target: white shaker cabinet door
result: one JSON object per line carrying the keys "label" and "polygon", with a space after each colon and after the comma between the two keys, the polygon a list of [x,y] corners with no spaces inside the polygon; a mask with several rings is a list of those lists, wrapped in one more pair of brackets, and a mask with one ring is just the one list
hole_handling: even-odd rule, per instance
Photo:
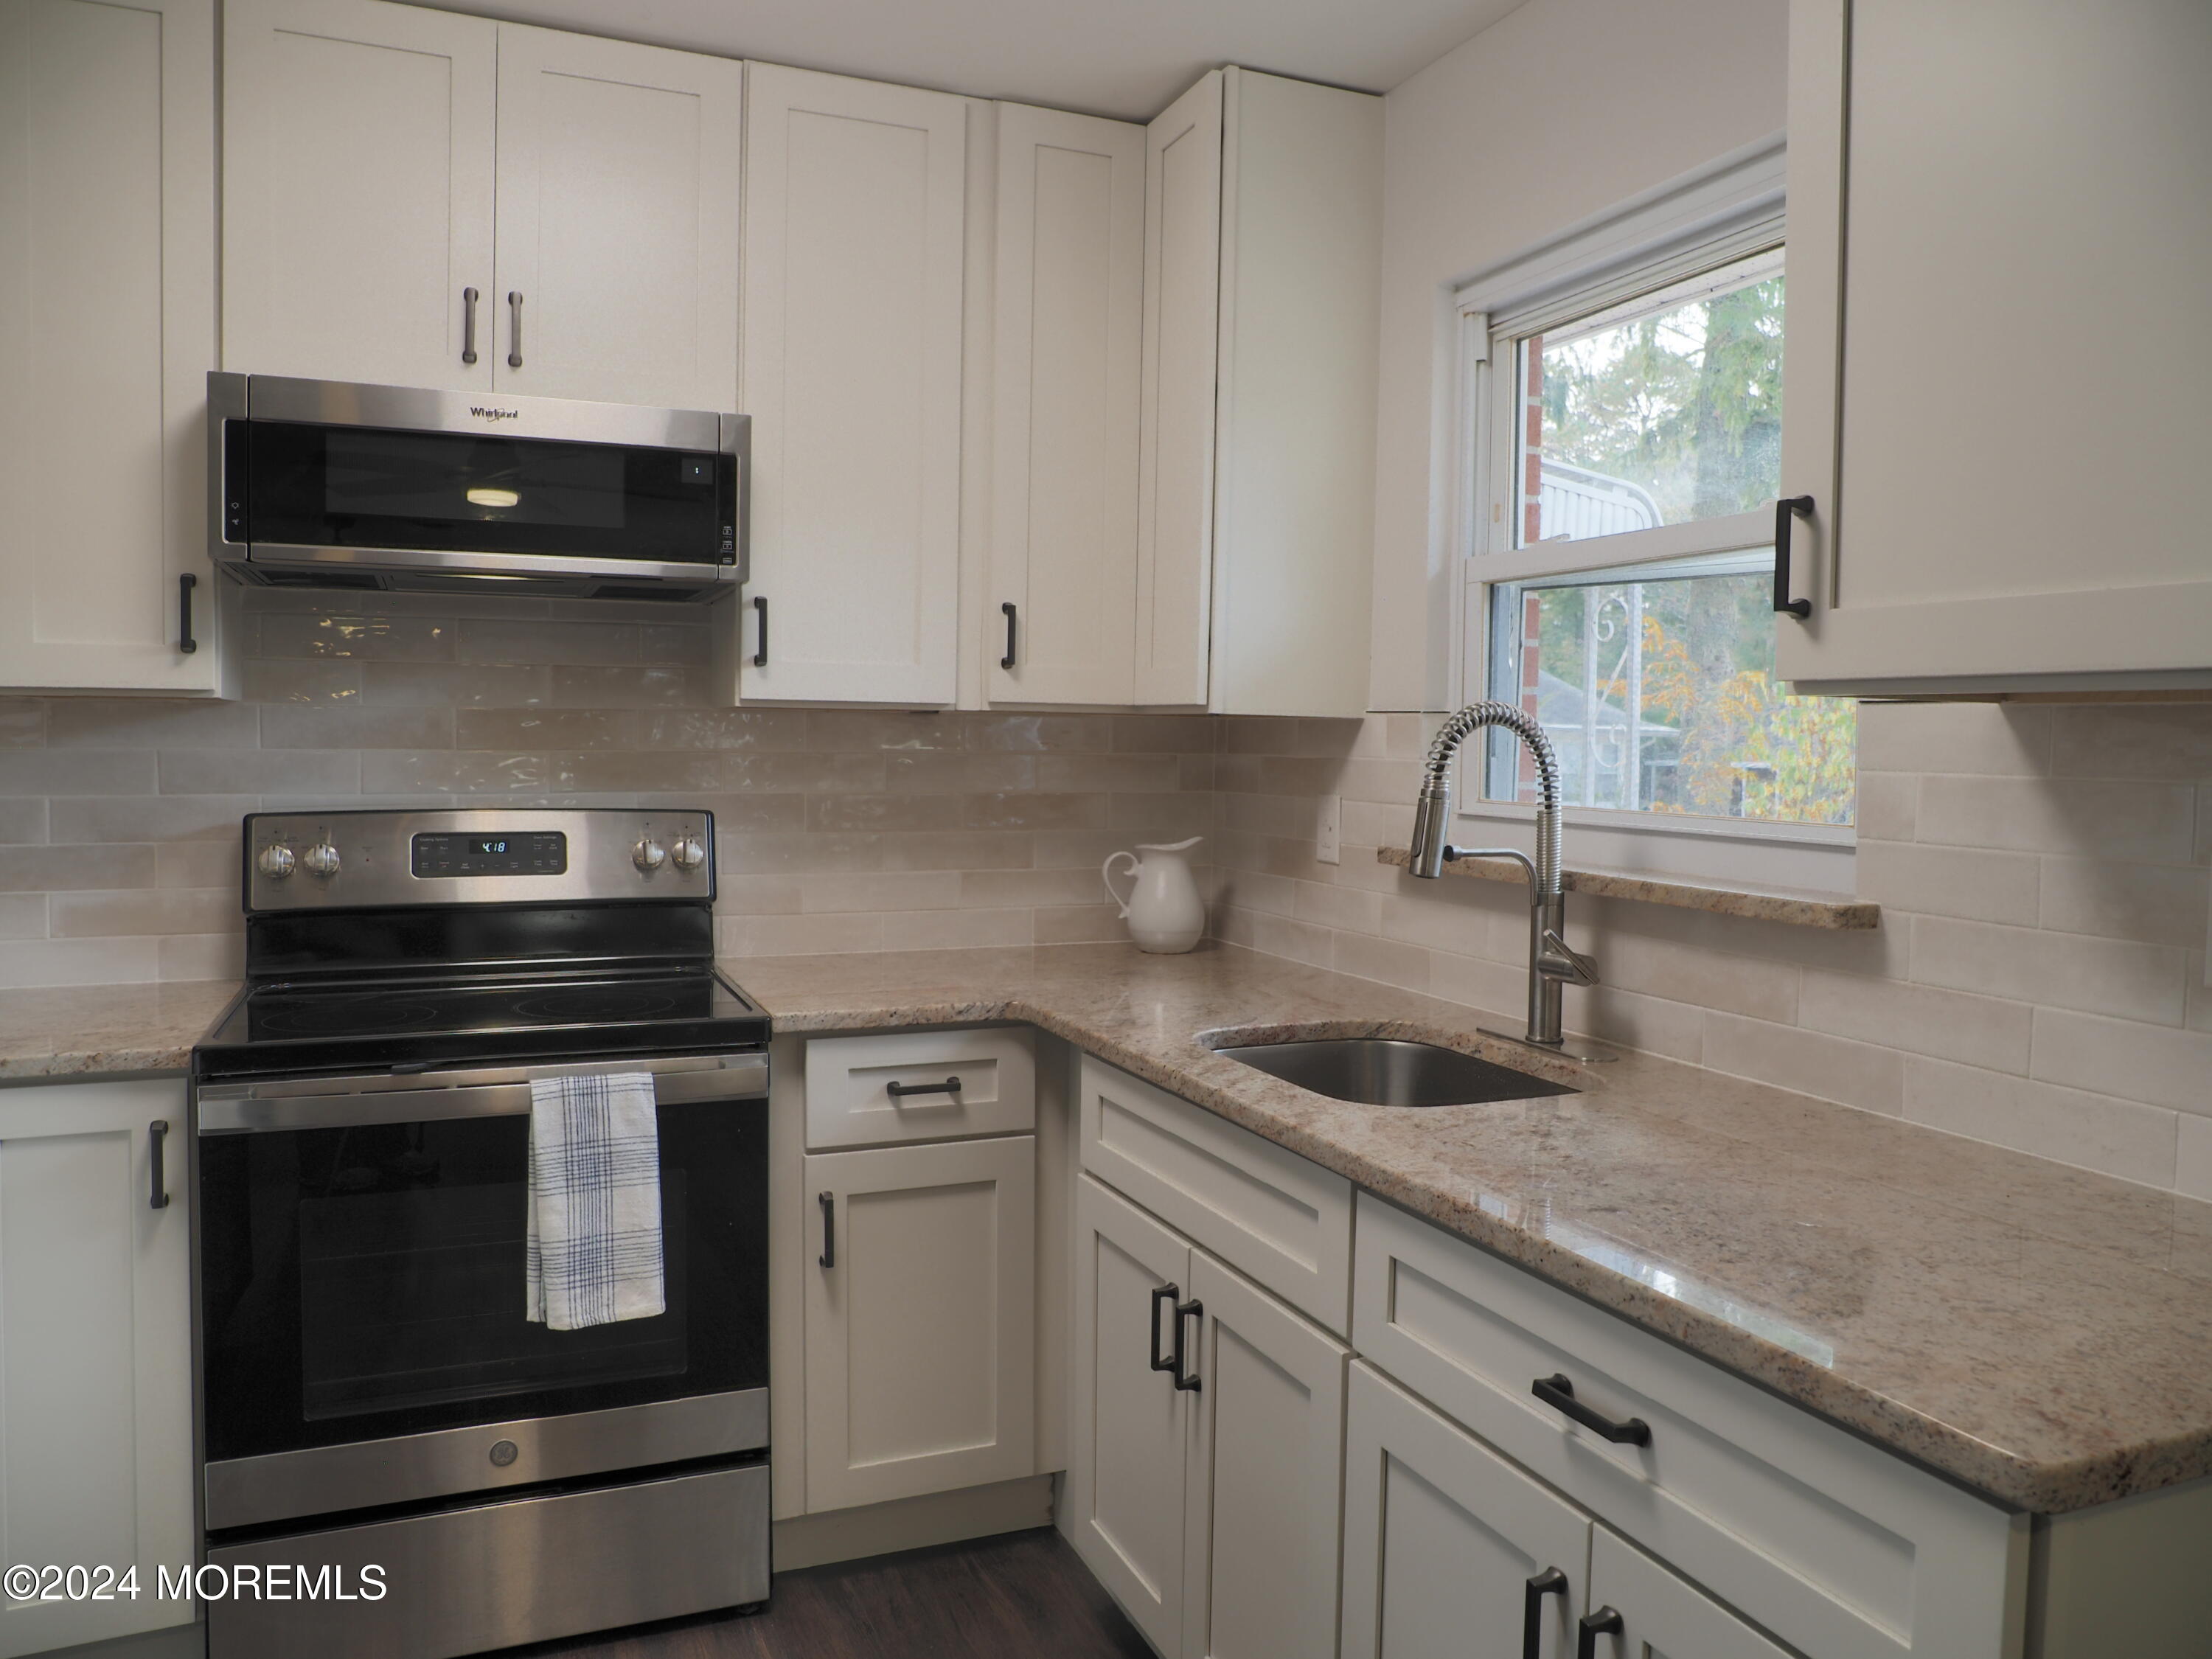
{"label": "white shaker cabinet door", "polygon": [[[204,385],[216,349],[213,0],[154,0],[123,6],[79,0],[0,0],[0,688],[204,692],[222,690],[217,594],[206,550]],[[180,579],[192,578],[192,632],[185,635]]]}
{"label": "white shaker cabinet door", "polygon": [[988,693],[995,702],[1126,705],[1132,702],[1138,502],[1138,411],[1143,306],[1146,130],[1135,125],[1007,103],[999,106],[991,579],[983,637],[993,643]]}
{"label": "white shaker cabinet door", "polygon": [[[139,1595],[102,1601],[0,1598],[0,1656],[24,1656],[191,1622],[193,1603],[156,1595],[155,1571],[189,1564],[194,1554],[191,1300],[185,1086],[177,1079],[28,1087],[0,1092],[0,1555],[9,1564],[136,1567]],[[155,1175],[155,1123],[167,1126]],[[153,1206],[157,1177],[169,1202]]]}
{"label": "white shaker cabinet door", "polygon": [[480,337],[494,342],[493,382],[514,393],[722,411],[736,408],[740,159],[744,67],[739,61],[505,23],[498,33],[498,179],[494,325]]}
{"label": "white shaker cabinet door", "polygon": [[1148,127],[1135,653],[1135,699],[1145,704],[1205,704],[1208,696],[1221,259],[1223,167],[1223,74],[1210,71]]}
{"label": "white shaker cabinet door", "polygon": [[742,406],[752,417],[751,565],[736,649],[743,697],[950,706],[956,693],[967,101],[947,94],[752,63],[747,78]]}
{"label": "white shaker cabinet door", "polygon": [[1814,498],[1809,516],[1792,521],[1792,590],[1810,614],[1776,617],[1778,673],[1812,688],[1914,690],[2200,686],[2212,679],[2212,570],[2194,487],[2211,440],[2212,333],[2197,325],[2212,246],[2212,9],[2196,0],[2048,0],[2024,10],[1960,0],[1794,0],[1790,12],[1789,330],[1782,494]]}
{"label": "white shaker cabinet door", "polygon": [[1036,1138],[1025,1136],[810,1155],[805,1161],[809,1239],[805,1322],[808,1510],[817,1512],[1015,1479],[1035,1473]]}
{"label": "white shaker cabinet door", "polygon": [[[1352,1367],[1346,1465],[1342,1659],[1464,1659],[1470,1655],[1521,1655],[1533,1625],[1540,1659],[1574,1659],[1579,1617],[1585,1609],[1591,1527],[1588,1516],[1363,1364]],[[1673,1652],[1670,1659],[1724,1659],[1693,1648]]]}
{"label": "white shaker cabinet door", "polygon": [[224,33],[223,368],[233,371],[454,390],[489,390],[493,384],[494,215],[497,24],[383,0],[227,0]]}
{"label": "white shaker cabinet door", "polygon": [[1154,1366],[1173,1352],[1171,1304],[1189,1297],[1192,1252],[1184,1239],[1085,1174],[1077,1178],[1074,1389],[1063,1530],[1091,1571],[1165,1659],[1182,1659],[1185,1612],[1185,1517],[1191,1417],[1195,1391],[1176,1388],[1171,1372]]}
{"label": "white shaker cabinet door", "polygon": [[1587,1600],[1597,1659],[1790,1659],[1790,1652],[1601,1526],[1594,1530]]}
{"label": "white shaker cabinet door", "polygon": [[1195,1401],[1187,1510],[1183,1654],[1192,1659],[1334,1659],[1338,1624],[1338,1572],[1346,1375],[1349,1350],[1201,1250],[1193,1250],[1189,1295],[1204,1308],[1188,1369],[1201,1386]]}

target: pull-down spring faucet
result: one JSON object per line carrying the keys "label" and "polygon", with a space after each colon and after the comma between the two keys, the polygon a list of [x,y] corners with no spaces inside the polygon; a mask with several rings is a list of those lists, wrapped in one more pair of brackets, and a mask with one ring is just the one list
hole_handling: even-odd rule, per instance
{"label": "pull-down spring faucet", "polygon": [[[1536,719],[1510,703],[1481,701],[1464,707],[1447,719],[1428,750],[1423,781],[1417,800],[1409,868],[1412,875],[1429,879],[1441,876],[1445,863],[1468,857],[1508,858],[1520,862],[1528,880],[1530,910],[1530,958],[1527,1030],[1523,1042],[1554,1050],[1562,1048],[1562,986],[1568,982],[1586,986],[1599,982],[1595,963],[1568,946],[1564,938],[1564,891],[1561,866],[1560,785],[1556,754]],[[1539,774],[1535,859],[1512,848],[1458,849],[1447,842],[1453,801],[1452,765],[1461,744],[1474,732],[1492,726],[1510,731],[1531,751]]]}

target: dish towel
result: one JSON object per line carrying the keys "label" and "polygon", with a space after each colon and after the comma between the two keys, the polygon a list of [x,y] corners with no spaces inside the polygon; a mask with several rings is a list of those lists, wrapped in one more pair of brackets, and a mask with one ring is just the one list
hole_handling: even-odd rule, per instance
{"label": "dish towel", "polygon": [[650,1073],[563,1076],[533,1079],[528,1164],[526,1310],[526,1318],[556,1330],[575,1330],[614,1322],[653,1317],[665,1310],[655,1091]]}

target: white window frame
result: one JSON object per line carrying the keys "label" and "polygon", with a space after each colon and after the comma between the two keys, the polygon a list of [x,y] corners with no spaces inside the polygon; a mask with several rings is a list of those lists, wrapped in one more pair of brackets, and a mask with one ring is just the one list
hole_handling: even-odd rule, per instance
{"label": "white window frame", "polygon": [[[1519,394],[1517,365],[1496,344],[1580,319],[1785,242],[1784,146],[1778,137],[1753,146],[1585,224],[1528,255],[1468,282],[1452,294],[1457,320],[1453,538],[1462,577],[1454,623],[1454,702],[1472,702],[1488,696],[1492,586],[1771,546],[1773,515],[1766,510],[1518,550],[1509,544],[1521,505],[1515,459]],[[1856,826],[1792,823],[1568,806],[1569,862],[1756,885],[1854,891]],[[1463,749],[1455,840],[1533,846],[1533,805],[1484,799],[1481,745]]]}

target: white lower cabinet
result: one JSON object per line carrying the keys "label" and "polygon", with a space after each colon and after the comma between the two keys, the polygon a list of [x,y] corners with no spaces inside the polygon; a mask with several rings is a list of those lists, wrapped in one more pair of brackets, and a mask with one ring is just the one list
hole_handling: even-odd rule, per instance
{"label": "white lower cabinet", "polygon": [[1520,1655],[1530,1659],[1788,1659],[1784,1650],[1455,1425],[1363,1364],[1353,1365],[1346,1435],[1342,1659],[1464,1659],[1464,1655]]}
{"label": "white lower cabinet", "polygon": [[1195,1383],[1186,1509],[1183,1656],[1194,1659],[1331,1659],[1335,1649],[1341,1454],[1348,1349],[1245,1279],[1194,1247],[1188,1285],[1194,1310],[1185,1372]]}
{"label": "white lower cabinet", "polygon": [[1334,1654],[1346,1348],[1284,1304],[1087,1175],[1077,1182],[1075,1406],[1063,1528],[1088,1565],[1165,1659],[1298,1659]]}
{"label": "white lower cabinet", "polygon": [[805,1328],[807,1509],[827,1510],[1013,1479],[1035,1473],[1036,1311],[1036,1137],[1019,1135],[960,1142],[809,1154],[804,1160],[808,1221],[817,1229],[807,1274]]}
{"label": "white lower cabinet", "polygon": [[1790,1659],[1785,1651],[1714,1601],[1603,1528],[1594,1528],[1588,1594],[1589,1610],[1583,1618],[1592,1636],[1593,1659]]}
{"label": "white lower cabinet", "polygon": [[1584,1602],[1592,1527],[1587,1516],[1362,1363],[1352,1368],[1345,1480],[1342,1659],[1462,1659],[1468,1654],[1533,1653],[1539,1659],[1565,1659],[1574,1652],[1576,1625]]}
{"label": "white lower cabinet", "polygon": [[191,1622],[193,1603],[155,1595],[156,1568],[175,1571],[193,1559],[191,1350],[185,1087],[179,1080],[78,1083],[0,1091],[0,1559],[9,1565],[136,1568],[139,1595],[105,1600],[33,1599],[0,1598],[0,1655],[9,1658]]}

